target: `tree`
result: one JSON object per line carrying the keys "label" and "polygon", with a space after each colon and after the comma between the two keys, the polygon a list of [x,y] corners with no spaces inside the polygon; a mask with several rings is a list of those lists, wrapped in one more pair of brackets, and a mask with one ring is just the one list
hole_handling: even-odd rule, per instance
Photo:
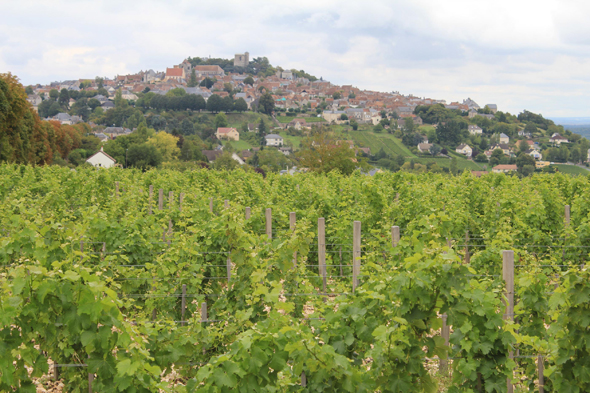
{"label": "tree", "polygon": [[228,127],[228,121],[226,116],[225,113],[221,112],[220,113],[216,115],[214,122],[216,128],[219,128]]}
{"label": "tree", "polygon": [[182,135],[193,135],[195,131],[194,126],[194,124],[187,118],[183,120],[180,127]]}
{"label": "tree", "polygon": [[179,157],[180,153],[180,150],[177,145],[177,138],[172,135],[167,133],[164,131],[159,131],[154,137],[150,137],[147,141],[147,144],[153,146],[157,148],[161,154],[163,161],[170,161]]}
{"label": "tree", "polygon": [[234,110],[234,102],[231,96],[227,96],[222,98],[222,110],[226,112],[230,112]]}
{"label": "tree", "polygon": [[248,85],[253,86],[254,82],[254,78],[253,80],[252,76],[247,76],[243,81],[243,83]]}
{"label": "tree", "polygon": [[175,89],[170,89],[166,94],[167,97],[181,97],[187,95],[186,91],[182,88],[173,88]]}
{"label": "tree", "polygon": [[266,92],[259,100],[259,111],[268,115],[272,114],[273,111],[275,106],[273,97],[272,96],[269,92]]}
{"label": "tree", "polygon": [[214,85],[215,81],[212,79],[208,77],[207,77],[201,81],[200,86],[203,86],[209,89]]}
{"label": "tree", "polygon": [[416,128],[412,117],[406,117],[404,121],[404,132],[407,133],[412,133],[415,131],[415,127]]}
{"label": "tree", "polygon": [[532,135],[534,135],[534,133],[538,132],[537,126],[532,123],[529,123],[525,126],[524,131],[525,133],[529,133]]}
{"label": "tree", "polygon": [[529,149],[529,146],[526,140],[522,140],[518,143],[518,147],[520,152],[524,152]]}
{"label": "tree", "polygon": [[139,168],[143,170],[158,167],[162,162],[163,158],[161,152],[153,144],[147,143],[142,144],[136,144],[130,146],[127,152],[127,162],[128,166]]}
{"label": "tree", "polygon": [[189,81],[187,84],[188,87],[196,87],[198,83],[196,76],[195,70],[193,69],[192,69]]}
{"label": "tree", "polygon": [[263,146],[266,144],[266,140],[265,138],[267,131],[267,127],[262,118],[261,118],[259,123],[258,130],[258,136],[260,145]]}
{"label": "tree", "polygon": [[237,161],[236,161],[232,158],[232,154],[228,152],[223,152],[220,156],[216,158],[212,166],[214,168],[212,169],[221,170],[232,170],[239,166]]}
{"label": "tree", "polygon": [[221,111],[223,107],[223,104],[222,99],[219,95],[215,94],[212,94],[207,101],[207,102],[206,106],[208,111],[215,113],[217,113]]}
{"label": "tree", "polygon": [[56,101],[59,97],[59,91],[56,89],[51,89],[49,93],[49,97],[54,100]]}
{"label": "tree", "polygon": [[437,156],[441,151],[442,149],[439,145],[433,144],[432,145],[429,149],[429,153],[433,156]]}
{"label": "tree", "polygon": [[334,136],[326,132],[316,134],[310,138],[306,138],[302,143],[301,149],[297,154],[301,166],[315,172],[326,173],[336,170],[347,175],[351,174],[357,167],[366,168],[367,166],[365,158],[355,157],[354,149],[350,149],[349,145],[345,143],[337,144]]}
{"label": "tree", "polygon": [[340,120],[344,121],[348,120],[348,116],[345,114],[341,114],[340,116]]}
{"label": "tree", "polygon": [[180,159],[184,161],[206,161],[205,157],[202,153],[202,145],[192,140],[187,140],[183,143],[181,151]]}
{"label": "tree", "polygon": [[247,111],[248,107],[246,102],[243,98],[239,98],[235,101],[234,106],[234,110],[236,110],[238,112],[242,112]]}
{"label": "tree", "polygon": [[479,162],[484,163],[488,162],[487,156],[483,153],[479,153],[474,159],[475,162]]}
{"label": "tree", "polygon": [[455,145],[459,143],[461,139],[461,132],[459,124],[455,121],[450,120],[443,124],[439,124],[436,131],[437,140],[442,144]]}
{"label": "tree", "polygon": [[351,119],[350,122],[350,124],[352,128],[354,131],[358,130],[358,123],[355,119]]}
{"label": "tree", "polygon": [[32,86],[31,87],[30,85],[25,88],[25,92],[27,95],[31,95],[35,93],[34,92]]}
{"label": "tree", "polygon": [[60,91],[58,101],[61,106],[66,107],[69,105],[69,101],[70,97],[67,89],[64,88]]}
{"label": "tree", "polygon": [[342,93],[339,91],[335,92],[334,91],[333,96],[332,94],[334,100],[338,100],[342,98]]}
{"label": "tree", "polygon": [[535,161],[533,157],[523,152],[521,152],[518,156],[516,162],[517,167],[517,171],[523,176],[527,176],[531,174],[529,168],[525,168],[528,166],[532,167],[534,172],[535,165]]}
{"label": "tree", "polygon": [[90,98],[87,103],[89,108],[93,111],[94,111],[94,109],[101,106],[101,102],[94,98]]}

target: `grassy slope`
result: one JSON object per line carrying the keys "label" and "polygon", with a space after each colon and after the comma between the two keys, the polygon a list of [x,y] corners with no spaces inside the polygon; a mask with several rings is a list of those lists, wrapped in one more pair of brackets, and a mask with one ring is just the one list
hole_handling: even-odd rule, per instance
{"label": "grassy slope", "polygon": [[[285,124],[290,122],[294,119],[298,117],[296,116],[293,117],[289,116],[276,116],[276,119],[281,123]],[[325,122],[325,119],[316,117],[301,117],[305,119],[307,123],[324,122]]]}
{"label": "grassy slope", "polygon": [[589,175],[590,173],[588,170],[574,165],[560,164],[553,164],[561,173],[577,175]]}

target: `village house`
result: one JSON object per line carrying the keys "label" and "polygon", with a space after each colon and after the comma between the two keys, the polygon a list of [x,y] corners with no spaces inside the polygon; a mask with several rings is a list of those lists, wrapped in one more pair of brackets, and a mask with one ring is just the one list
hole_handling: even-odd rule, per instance
{"label": "village house", "polygon": [[514,171],[518,170],[517,169],[517,165],[500,164],[493,167],[492,170],[493,173],[506,173]]}
{"label": "village house", "polygon": [[558,133],[554,133],[550,139],[550,142],[554,144],[559,146],[562,143],[568,143],[569,141],[568,139],[562,136]]}
{"label": "village house", "polygon": [[506,134],[502,133],[501,132],[499,139],[499,143],[504,144],[508,144],[509,142],[509,138]]}
{"label": "village house", "polygon": [[96,167],[105,168],[109,168],[115,165],[116,160],[103,151],[103,149],[101,146],[101,150],[96,153],[87,159],[86,162]]}
{"label": "village house", "polygon": [[186,79],[184,68],[178,68],[174,67],[176,68],[167,68],[166,72],[165,81],[173,81],[180,82],[185,79]]}
{"label": "village house", "polygon": [[468,157],[471,157],[472,155],[473,150],[472,149],[469,145],[465,144],[461,144],[456,148],[456,152],[460,154],[462,154]]}
{"label": "village house", "polygon": [[283,144],[283,139],[280,135],[274,134],[270,134],[265,136],[266,144],[268,146],[282,146]]}
{"label": "village house", "polygon": [[298,130],[305,129],[310,129],[310,128],[307,124],[306,120],[302,118],[295,118],[295,119],[288,123],[288,127],[293,127]]}
{"label": "village house", "polygon": [[417,150],[422,153],[429,153],[432,146],[432,144],[428,143],[421,143],[417,145]]}
{"label": "village house", "polygon": [[481,135],[483,131],[482,128],[476,125],[469,125],[468,128],[469,133],[473,135]]}
{"label": "village house", "polygon": [[228,140],[239,141],[239,134],[238,132],[235,128],[221,127],[219,128],[218,128],[216,133],[216,137],[221,140],[222,139]]}
{"label": "village house", "polygon": [[341,120],[341,116],[347,112],[341,111],[323,111],[322,116],[327,122],[335,122],[335,123]]}
{"label": "village house", "polygon": [[225,73],[221,67],[217,65],[198,65],[192,68],[194,70],[197,77],[221,77],[225,76]]}

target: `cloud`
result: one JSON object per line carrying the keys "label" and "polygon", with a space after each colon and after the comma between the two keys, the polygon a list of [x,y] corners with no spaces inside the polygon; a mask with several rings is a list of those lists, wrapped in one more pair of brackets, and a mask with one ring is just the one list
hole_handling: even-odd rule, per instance
{"label": "cloud", "polygon": [[474,2],[469,0],[368,1],[304,0],[294,2],[242,1],[228,0],[222,3],[210,1],[79,1],[55,0],[51,2],[23,0],[18,2],[3,2],[3,22],[0,26],[0,71],[11,71],[28,84],[97,76],[112,76],[148,69],[164,70],[190,56],[233,57],[234,53],[250,52],[252,57],[267,56],[272,64],[304,70],[338,84],[352,84],[358,87],[383,91],[393,90],[452,101],[470,96],[481,104],[496,102],[501,109],[515,112],[525,109],[552,115],[586,115],[589,100],[587,71],[590,57],[590,27],[583,18],[590,13],[590,4],[560,0]]}

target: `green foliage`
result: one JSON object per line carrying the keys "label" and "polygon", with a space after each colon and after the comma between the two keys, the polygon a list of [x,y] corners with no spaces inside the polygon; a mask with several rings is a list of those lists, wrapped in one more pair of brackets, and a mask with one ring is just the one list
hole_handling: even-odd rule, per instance
{"label": "green foliage", "polygon": [[269,115],[274,111],[274,106],[275,106],[273,97],[272,96],[269,92],[267,92],[261,96],[259,100],[259,111],[262,113]]}

